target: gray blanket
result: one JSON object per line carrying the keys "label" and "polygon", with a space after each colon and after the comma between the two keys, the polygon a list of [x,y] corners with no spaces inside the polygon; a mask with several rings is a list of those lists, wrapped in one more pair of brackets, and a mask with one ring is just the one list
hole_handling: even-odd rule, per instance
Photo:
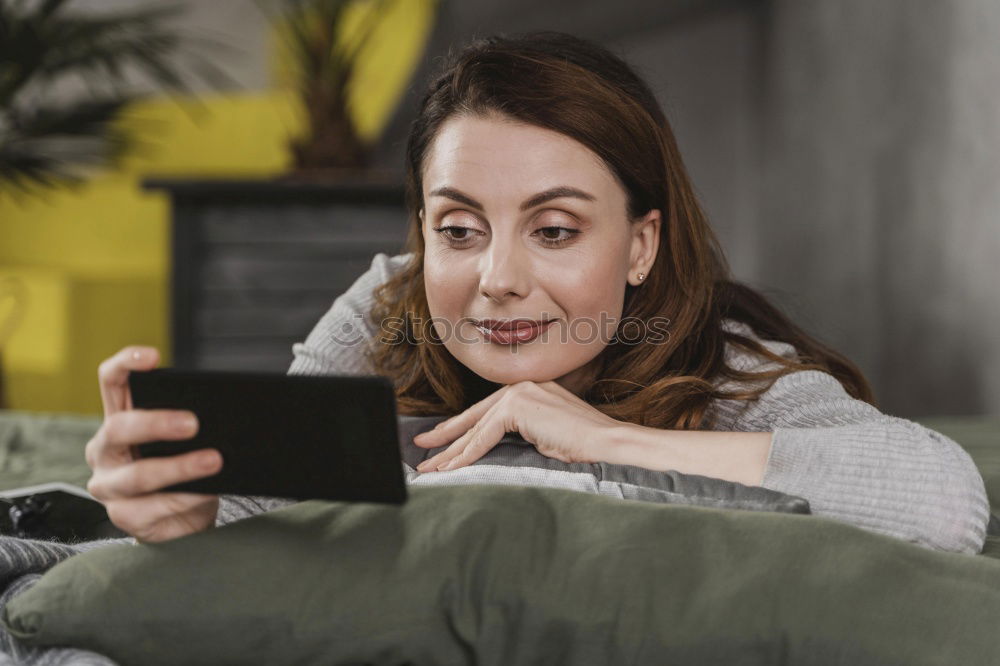
{"label": "gray blanket", "polygon": [[[99,540],[68,544],[32,540],[0,535],[0,608],[4,608],[9,600],[36,582],[49,568],[71,556],[84,551],[113,544],[134,543],[131,538]],[[34,648],[25,646],[15,639],[4,629],[0,629],[0,666],[11,664],[37,666],[61,666],[65,665],[94,666],[115,666],[115,662],[101,655],[89,651],[73,648]]]}

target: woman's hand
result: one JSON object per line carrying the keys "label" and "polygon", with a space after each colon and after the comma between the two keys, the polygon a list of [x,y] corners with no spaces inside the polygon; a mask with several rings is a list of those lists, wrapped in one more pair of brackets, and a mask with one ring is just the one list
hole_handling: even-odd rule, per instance
{"label": "woman's hand", "polygon": [[504,387],[460,414],[440,423],[435,429],[414,437],[414,443],[424,448],[435,448],[451,443],[450,447],[416,466],[418,471],[427,472],[439,469],[455,469],[472,463],[480,458],[500,441],[506,432],[515,431],[545,456],[567,462],[595,462],[608,459],[608,444],[611,432],[622,424],[598,410],[555,382],[538,383],[526,381]]}
{"label": "woman's hand", "polygon": [[132,446],[147,441],[188,439],[196,434],[198,425],[194,414],[186,410],[134,410],[128,384],[128,373],[133,370],[150,370],[158,365],[159,355],[154,347],[128,347],[101,363],[98,374],[105,418],[100,428],[86,446],[85,458],[93,473],[87,485],[88,492],[105,505],[110,519],[114,524],[140,541],[154,542],[175,538],[214,526],[218,505],[218,495],[171,492],[155,492],[162,487],[215,474],[221,469],[221,455],[215,449],[203,449],[174,456],[134,459]]}

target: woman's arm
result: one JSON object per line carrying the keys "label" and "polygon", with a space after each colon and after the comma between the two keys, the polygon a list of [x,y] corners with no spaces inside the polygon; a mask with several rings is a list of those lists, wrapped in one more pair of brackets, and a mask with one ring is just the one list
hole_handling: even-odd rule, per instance
{"label": "woman's arm", "polygon": [[[379,325],[371,321],[369,313],[373,302],[372,291],[401,269],[409,258],[408,254],[390,256],[379,252],[373,259],[370,268],[355,281],[349,289],[334,300],[330,308],[321,318],[303,343],[294,343],[292,348],[294,359],[287,374],[304,375],[327,375],[331,374],[360,375],[370,374],[374,372],[365,353],[367,343],[378,333]],[[255,515],[295,503],[295,500],[259,496],[221,495],[215,526],[225,525]]]}
{"label": "woman's arm", "polygon": [[[771,442],[759,486],[808,499],[815,515],[829,517],[938,550],[974,553],[982,551],[990,509],[982,477],[969,455],[954,441],[914,422],[883,414],[867,403],[851,398],[832,374],[805,370],[782,377],[756,401],[717,401],[717,429],[733,432],[691,432],[659,431],[662,452],[654,458],[659,468],[671,463],[666,459],[677,446],[687,450],[675,460],[678,471],[708,475],[734,470],[720,457],[733,455],[750,469],[720,477],[735,480],[756,478],[766,437]],[[639,439],[647,453],[656,445],[647,432]],[[747,433],[760,434],[760,439],[748,439]],[[748,450],[736,452],[744,444]]]}
{"label": "woman's arm", "polygon": [[623,422],[611,437],[613,459],[605,462],[637,466],[658,471],[674,471],[731,481],[750,486],[760,486],[766,469],[773,433],[769,432],[725,432],[665,430]]}

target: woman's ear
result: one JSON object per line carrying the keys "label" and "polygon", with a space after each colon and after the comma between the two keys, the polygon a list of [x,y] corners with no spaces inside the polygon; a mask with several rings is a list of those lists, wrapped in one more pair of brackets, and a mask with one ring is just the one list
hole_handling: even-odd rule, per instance
{"label": "woman's ear", "polygon": [[[632,222],[631,229],[632,233],[628,282],[635,286],[642,284],[645,277],[649,275],[655,261],[659,245],[659,239],[661,223],[661,213],[659,209],[653,209],[640,219]],[[642,278],[638,277],[642,273]]]}

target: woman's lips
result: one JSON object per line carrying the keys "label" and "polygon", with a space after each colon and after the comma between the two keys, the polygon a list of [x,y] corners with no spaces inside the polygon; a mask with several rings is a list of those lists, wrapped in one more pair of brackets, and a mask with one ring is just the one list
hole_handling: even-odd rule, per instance
{"label": "woman's lips", "polygon": [[491,329],[479,324],[475,325],[487,341],[503,344],[508,344],[529,342],[540,335],[555,320],[549,320],[540,324],[536,322],[528,323],[524,323],[518,322],[516,327],[501,329]]}

